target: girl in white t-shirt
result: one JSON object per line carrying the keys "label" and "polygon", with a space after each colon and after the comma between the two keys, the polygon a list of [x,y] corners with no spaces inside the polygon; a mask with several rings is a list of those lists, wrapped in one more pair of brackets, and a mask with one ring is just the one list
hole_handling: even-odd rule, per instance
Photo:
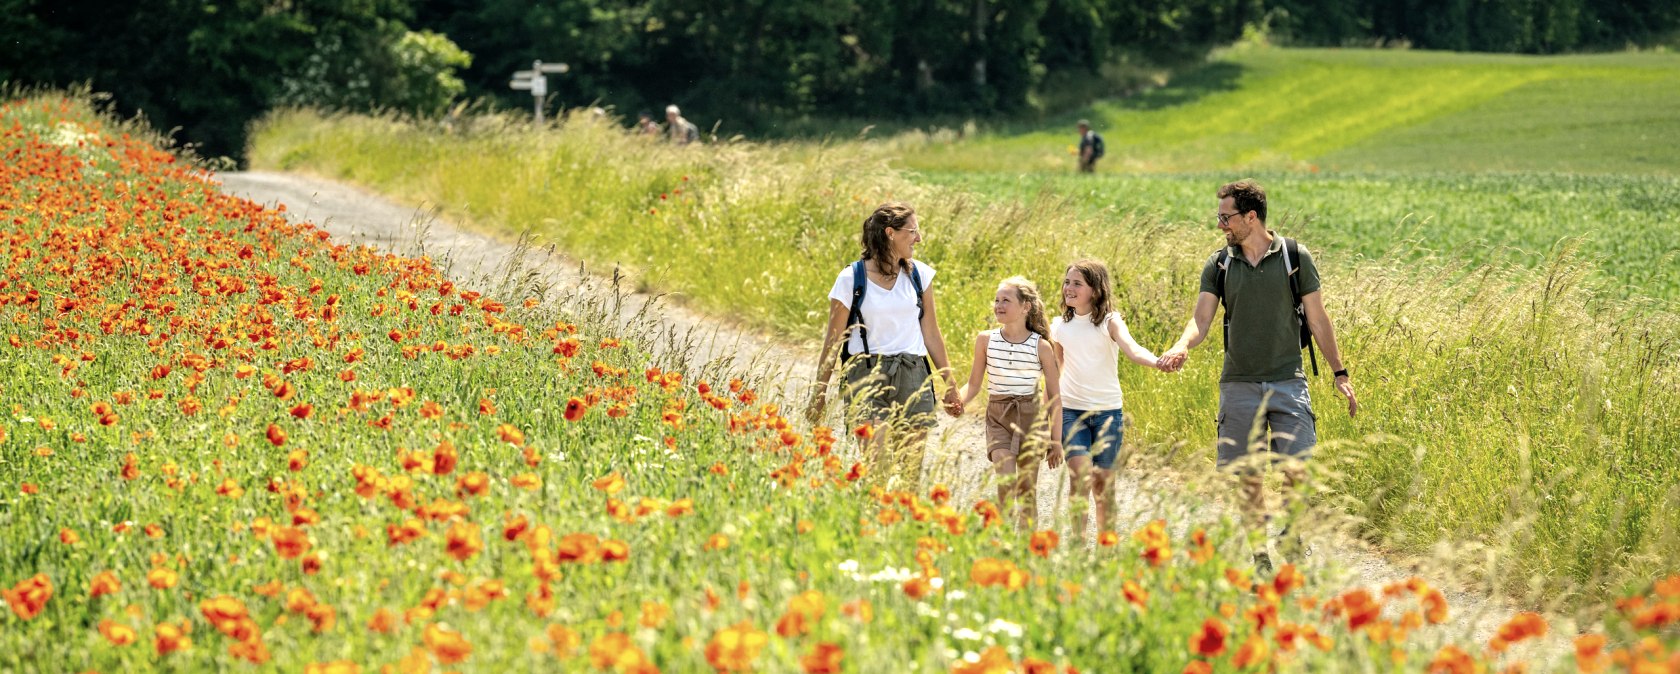
{"label": "girl in white t-shirt", "polygon": [[[1001,481],[997,488],[998,507],[1007,516],[1020,503],[1014,519],[1018,530],[1030,530],[1037,518],[1037,481],[1039,461],[1045,457],[1053,470],[1062,464],[1058,361],[1048,338],[1045,306],[1035,285],[1019,275],[1001,281],[994,298],[993,313],[1001,327],[977,334],[970,376],[961,398],[964,405],[977,396],[984,378],[988,397],[985,421],[988,457]],[[1048,425],[1048,447],[1038,434]]]}
{"label": "girl in white t-shirt", "polygon": [[[814,425],[821,421],[827,398],[827,386],[837,360],[842,355],[842,393],[847,403],[845,418],[877,470],[886,469],[883,478],[897,477],[912,489],[919,478],[927,432],[934,424],[933,369],[937,369],[946,380],[945,410],[954,416],[961,413],[956,384],[937,322],[933,283],[936,272],[931,266],[913,258],[915,246],[922,240],[918,217],[908,204],[890,201],[878,207],[863,224],[861,261],[842,267],[829,293],[830,315],[807,418]],[[854,292],[858,289],[856,272],[860,265],[865,273],[857,325],[851,325]]]}
{"label": "girl in white t-shirt", "polygon": [[[1118,355],[1122,350],[1130,361],[1145,366],[1156,367],[1156,355],[1133,340],[1122,317],[1112,309],[1110,276],[1103,263],[1088,259],[1075,262],[1067,268],[1062,285],[1064,312],[1051,323],[1050,332],[1061,366],[1060,377],[1062,437],[1066,448],[1066,461],[1070,471],[1070,489],[1076,501],[1074,513],[1084,513],[1083,500],[1093,494],[1097,500],[1098,531],[1108,531],[1113,525],[1114,497],[1112,491],[1113,470],[1123,441],[1122,393],[1118,376]],[[1082,518],[1074,522],[1080,536],[1087,533]]]}

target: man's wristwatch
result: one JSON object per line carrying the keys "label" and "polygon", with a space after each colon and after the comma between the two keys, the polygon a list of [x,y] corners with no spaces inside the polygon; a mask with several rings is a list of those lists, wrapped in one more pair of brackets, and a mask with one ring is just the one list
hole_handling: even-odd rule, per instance
{"label": "man's wristwatch", "polygon": [[1349,373],[1347,369],[1343,369],[1335,370],[1333,373],[1333,379],[1345,377],[1349,377]]}

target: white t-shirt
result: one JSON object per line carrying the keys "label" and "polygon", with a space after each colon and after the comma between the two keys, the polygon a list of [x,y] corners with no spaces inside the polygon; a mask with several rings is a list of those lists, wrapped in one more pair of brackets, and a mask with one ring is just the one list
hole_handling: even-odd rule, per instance
{"label": "white t-shirt", "polygon": [[1059,316],[1052,320],[1050,331],[1053,340],[1062,347],[1063,358],[1059,382],[1063,408],[1090,412],[1119,409],[1123,408],[1123,397],[1118,378],[1118,364],[1119,344],[1109,335],[1109,324],[1118,323],[1119,330],[1125,330],[1125,324],[1117,313],[1109,313],[1101,325],[1093,324],[1089,315],[1076,315],[1072,322],[1066,322]]}
{"label": "white t-shirt", "polygon": [[[901,273],[891,289],[883,288],[867,278],[862,305],[862,320],[867,327],[869,353],[883,355],[897,354],[928,355],[921,329],[913,284],[908,274]],[[848,264],[838,275],[829,295],[831,299],[838,301],[849,310],[851,306],[854,278],[852,264]],[[931,287],[935,273],[934,269],[918,260],[911,260],[919,272],[923,291],[928,291]],[[854,331],[849,340],[849,352],[855,355],[864,353],[861,338]]]}

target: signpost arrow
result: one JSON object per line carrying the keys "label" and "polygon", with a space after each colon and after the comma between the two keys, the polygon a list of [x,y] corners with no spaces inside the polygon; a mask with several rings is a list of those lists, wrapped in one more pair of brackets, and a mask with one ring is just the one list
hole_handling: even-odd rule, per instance
{"label": "signpost arrow", "polygon": [[533,96],[534,116],[536,122],[540,125],[543,121],[543,99],[547,93],[547,73],[562,74],[569,72],[569,65],[565,63],[544,64],[541,60],[534,60],[531,69],[515,71],[509,83],[510,88],[516,90],[529,90]]}

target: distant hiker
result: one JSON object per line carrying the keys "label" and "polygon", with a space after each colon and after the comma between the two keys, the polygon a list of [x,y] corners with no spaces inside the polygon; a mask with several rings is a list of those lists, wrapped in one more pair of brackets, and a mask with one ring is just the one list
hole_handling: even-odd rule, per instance
{"label": "distant hiker", "polygon": [[1079,172],[1094,173],[1095,163],[1105,155],[1105,147],[1103,137],[1093,130],[1088,120],[1080,119],[1077,124],[1077,129],[1080,137],[1078,149],[1079,155]]}
{"label": "distant hiker", "polygon": [[[1061,424],[1071,491],[1076,504],[1084,505],[1088,496],[1095,499],[1098,532],[1114,530],[1114,509],[1113,476],[1124,438],[1123,398],[1118,373],[1119,356],[1123,351],[1128,361],[1148,367],[1158,367],[1158,356],[1136,342],[1120,314],[1115,310],[1109,272],[1102,262],[1086,259],[1068,265],[1062,283],[1062,311],[1048,326],[1060,367],[1061,415],[1052,420]],[[1086,532],[1085,507],[1072,507],[1074,532],[1083,539]]]}
{"label": "distant hiker", "polygon": [[653,118],[651,112],[647,111],[638,112],[637,133],[646,136],[657,136],[661,134],[662,130],[660,126]]}
{"label": "distant hiker", "polygon": [[677,105],[667,105],[666,112],[667,124],[670,140],[677,145],[687,145],[699,140],[699,130],[697,126],[682,116]]}
{"label": "distant hiker", "polygon": [[[1242,180],[1218,188],[1218,228],[1225,234],[1227,246],[1211,255],[1205,263],[1193,315],[1176,344],[1159,358],[1163,371],[1179,371],[1189,354],[1206,337],[1216,308],[1223,304],[1225,353],[1219,398],[1217,463],[1220,468],[1235,467],[1243,478],[1246,513],[1264,527],[1266,519],[1259,468],[1279,461],[1291,487],[1305,479],[1305,463],[1318,441],[1301,351],[1316,342],[1323,351],[1338,393],[1347,400],[1350,418],[1359,409],[1351,382],[1342,360],[1332,323],[1324,308],[1318,271],[1309,250],[1266,229],[1267,202],[1263,187],[1251,180]],[[1265,552],[1256,554],[1257,567],[1270,568],[1270,558]]]}
{"label": "distant hiker", "polygon": [[1050,341],[1045,306],[1036,286],[1021,276],[1003,279],[994,295],[993,315],[1000,327],[976,335],[970,376],[960,398],[964,406],[979,394],[983,378],[988,399],[984,422],[987,456],[1001,482],[997,488],[997,506],[1007,518],[1014,510],[1016,530],[1031,531],[1038,519],[1037,488],[1040,461],[1047,458],[1050,469],[1059,468],[1063,462],[1059,367]]}
{"label": "distant hiker", "polygon": [[929,429],[935,424],[935,397],[932,380],[935,369],[947,382],[943,406],[952,417],[961,415],[961,402],[937,319],[933,285],[935,269],[914,258],[915,246],[923,240],[918,218],[909,204],[888,202],[878,206],[862,225],[860,259],[841,268],[828,296],[830,314],[807,417],[814,425],[822,420],[829,380],[839,360],[845,423],[859,439],[867,458],[884,472],[883,481],[898,475],[906,488],[916,487]]}

